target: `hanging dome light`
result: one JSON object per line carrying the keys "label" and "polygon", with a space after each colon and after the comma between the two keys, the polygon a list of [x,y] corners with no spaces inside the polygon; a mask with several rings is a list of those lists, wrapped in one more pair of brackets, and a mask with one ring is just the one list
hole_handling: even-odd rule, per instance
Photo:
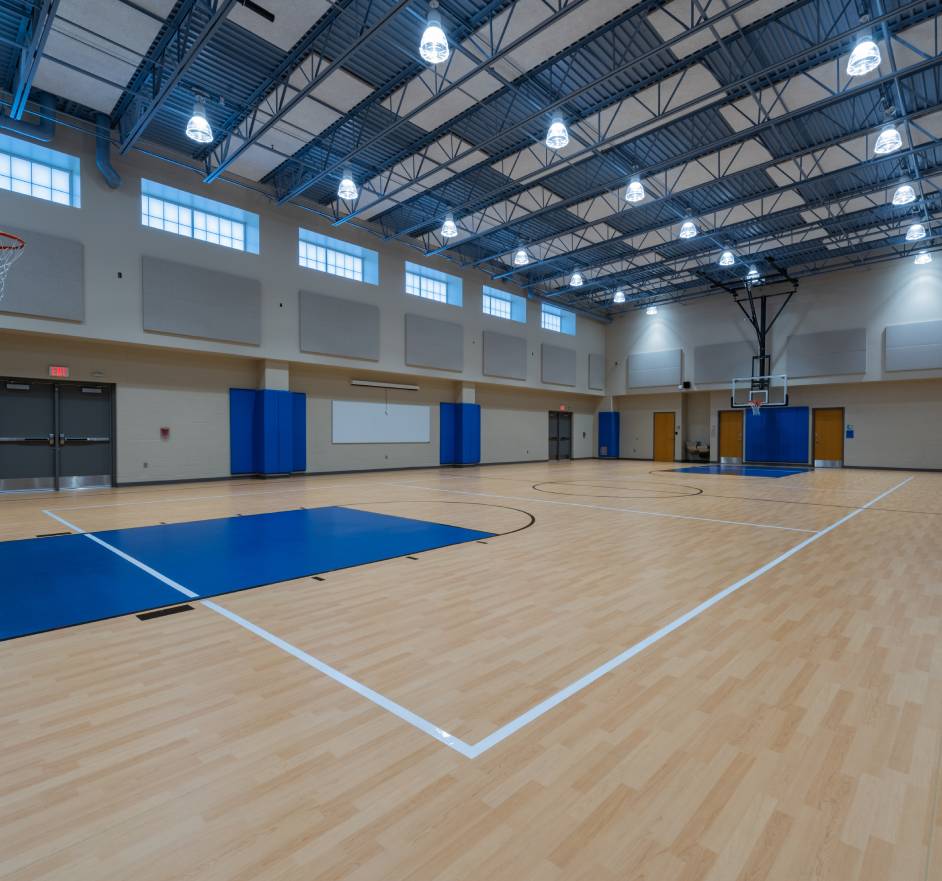
{"label": "hanging dome light", "polygon": [[625,194],[625,201],[632,203],[643,201],[646,195],[645,190],[638,176],[633,176],[627,186]]}
{"label": "hanging dome light", "polygon": [[568,131],[565,124],[560,116],[555,116],[552,121],[548,129],[545,141],[547,147],[554,150],[559,150],[568,145],[569,141]]}
{"label": "hanging dome light", "polygon": [[577,271],[572,273],[570,280],[570,285],[573,287],[580,287],[584,284],[583,276]]}
{"label": "hanging dome light", "polygon": [[870,35],[866,34],[860,36],[848,60],[846,71],[848,76],[859,76],[864,75],[876,69],[881,63],[881,54],[879,48]]}
{"label": "hanging dome light", "polygon": [[345,170],[337,191],[339,198],[346,201],[355,201],[358,197],[358,189],[353,179],[351,170]]}
{"label": "hanging dome light", "polygon": [[902,145],[902,140],[899,132],[894,124],[887,124],[881,131],[875,142],[874,149],[874,155],[886,155],[900,149]]}
{"label": "hanging dome light", "polygon": [[440,15],[437,11],[438,5],[437,0],[432,0],[426,26],[420,42],[419,53],[422,59],[429,64],[434,65],[444,62],[448,59],[450,52],[448,41],[443,29]]}
{"label": "hanging dome light", "polygon": [[735,264],[735,258],[731,250],[724,250],[721,255],[718,262],[719,266],[728,267]]}
{"label": "hanging dome light", "polygon": [[926,237],[926,231],[924,226],[920,223],[913,223],[908,229],[905,237],[907,241],[913,241],[920,240]]}
{"label": "hanging dome light", "polygon": [[458,230],[452,212],[448,212],[443,223],[441,230],[441,234],[442,238],[453,238],[458,236]]}
{"label": "hanging dome light", "polygon": [[658,309],[656,305],[649,305],[645,310],[645,314],[651,316],[658,314]]}
{"label": "hanging dome light", "polygon": [[525,266],[530,262],[528,253],[524,247],[520,247],[515,253],[513,259],[513,264],[516,266]]}
{"label": "hanging dome light", "polygon": [[914,261],[916,265],[924,265],[932,263],[932,256],[930,252],[922,251],[917,254]]}
{"label": "hanging dome light", "polygon": [[756,281],[760,279],[760,275],[756,267],[752,265],[749,270],[746,277],[750,281]]}
{"label": "hanging dome light", "polygon": [[697,227],[693,221],[688,219],[689,220],[684,221],[680,229],[679,236],[682,239],[689,239],[695,237],[698,233]]}
{"label": "hanging dome light", "polygon": [[916,196],[913,187],[908,184],[901,184],[895,191],[892,200],[893,206],[901,206],[909,204],[916,200]]}
{"label": "hanging dome light", "polygon": [[204,144],[212,142],[214,138],[212,128],[206,115],[205,103],[203,97],[197,97],[195,101],[192,113],[186,127],[186,134],[188,138],[199,144]]}
{"label": "hanging dome light", "polygon": [[624,291],[619,289],[615,293],[613,297],[613,303],[618,304],[623,304],[625,301],[625,296]]}

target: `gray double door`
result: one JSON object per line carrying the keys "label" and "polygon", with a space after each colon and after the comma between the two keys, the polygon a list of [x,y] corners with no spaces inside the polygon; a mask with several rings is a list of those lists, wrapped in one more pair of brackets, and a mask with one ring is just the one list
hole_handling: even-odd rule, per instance
{"label": "gray double door", "polygon": [[572,458],[572,413],[566,412],[549,411],[549,460],[564,460]]}
{"label": "gray double door", "polygon": [[73,489],[113,485],[114,477],[114,390],[112,385],[86,384],[13,379],[1,379],[0,384],[0,491]]}

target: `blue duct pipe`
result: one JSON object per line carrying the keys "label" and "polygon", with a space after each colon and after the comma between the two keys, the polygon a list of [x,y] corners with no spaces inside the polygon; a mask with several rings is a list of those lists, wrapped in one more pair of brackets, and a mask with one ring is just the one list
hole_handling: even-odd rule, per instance
{"label": "blue duct pipe", "polygon": [[0,129],[8,130],[18,135],[46,143],[53,139],[56,127],[55,114],[55,97],[42,91],[39,95],[37,102],[40,108],[36,123],[27,123],[21,120],[15,120],[9,117],[6,112],[0,111]]}
{"label": "blue duct pipe", "polygon": [[96,166],[107,184],[113,189],[119,188],[122,182],[119,174],[111,163],[110,149],[111,151],[110,122],[108,115],[99,112],[96,116]]}

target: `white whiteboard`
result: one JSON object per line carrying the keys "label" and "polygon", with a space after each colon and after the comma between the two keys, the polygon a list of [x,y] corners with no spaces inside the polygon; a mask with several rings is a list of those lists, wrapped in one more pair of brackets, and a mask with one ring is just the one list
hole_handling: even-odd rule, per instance
{"label": "white whiteboard", "polygon": [[431,443],[431,408],[427,405],[411,405],[345,401],[333,400],[332,405],[332,442],[336,444],[389,443]]}

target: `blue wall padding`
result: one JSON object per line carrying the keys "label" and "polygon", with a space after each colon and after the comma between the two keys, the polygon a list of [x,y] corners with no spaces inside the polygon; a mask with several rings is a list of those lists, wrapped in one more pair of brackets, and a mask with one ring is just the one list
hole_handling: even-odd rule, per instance
{"label": "blue wall padding", "polygon": [[600,411],[598,415],[599,422],[598,427],[599,458],[618,458],[620,454],[620,413],[616,411]]}
{"label": "blue wall padding", "polygon": [[255,439],[256,408],[257,398],[256,389],[230,389],[230,469],[232,474],[253,474],[258,472],[258,464],[255,457],[256,444]]}
{"label": "blue wall padding", "polygon": [[249,390],[245,389],[230,389],[230,434],[231,474],[281,474],[306,470],[306,398],[304,394],[272,389]]}
{"label": "blue wall padding", "polygon": [[[491,533],[414,519],[332,506],[100,532],[101,539],[203,598],[491,537]],[[188,597],[82,534],[0,542],[0,640],[186,602]],[[315,582],[306,582],[308,589],[316,589]]]}
{"label": "blue wall padding", "polygon": [[751,462],[786,463],[807,463],[809,458],[809,407],[768,407],[761,410],[759,415],[747,414],[745,418],[745,460]]}
{"label": "blue wall padding", "polygon": [[456,404],[447,402],[440,402],[440,424],[439,428],[440,440],[440,465],[456,464],[457,433]]}
{"label": "blue wall padding", "polygon": [[455,459],[457,464],[472,464],[480,462],[481,416],[480,405],[473,403],[461,403],[456,405],[457,409],[457,422]]}
{"label": "blue wall padding", "polygon": [[291,393],[292,413],[291,440],[291,471],[296,472],[306,471],[306,452],[307,448],[306,437],[307,419],[306,402],[306,395],[302,393]]}
{"label": "blue wall padding", "polygon": [[440,402],[440,464],[474,464],[480,462],[480,447],[481,425],[480,405],[472,403],[456,403]]}

